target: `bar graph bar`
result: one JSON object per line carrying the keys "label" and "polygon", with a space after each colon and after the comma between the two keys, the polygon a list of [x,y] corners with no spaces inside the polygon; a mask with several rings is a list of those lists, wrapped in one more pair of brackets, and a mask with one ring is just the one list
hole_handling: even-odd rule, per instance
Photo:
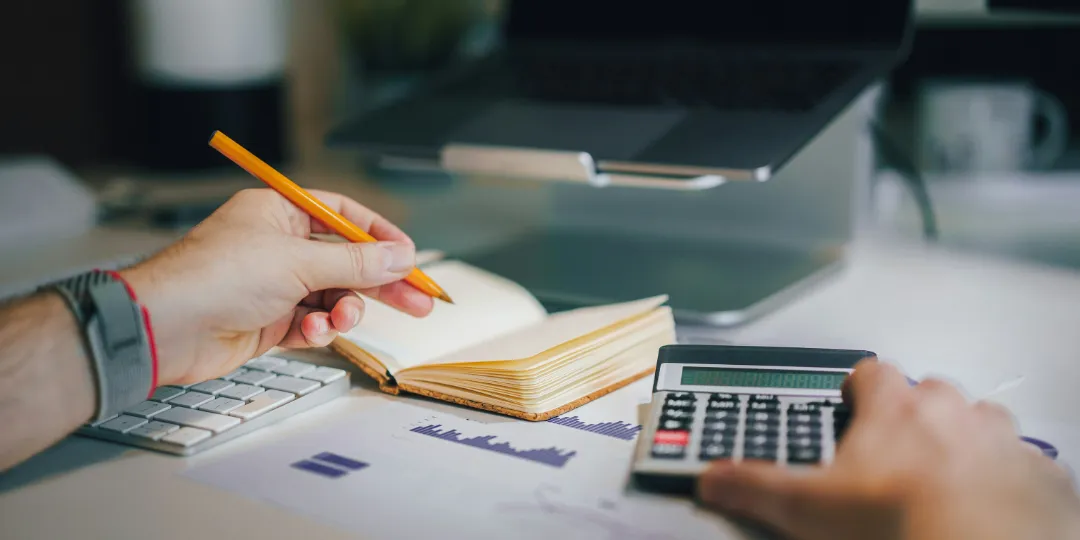
{"label": "bar graph bar", "polygon": [[547,422],[559,425],[628,441],[632,441],[642,429],[642,425],[635,425],[619,421],[614,422],[594,423],[591,424],[584,422],[577,416],[561,417],[550,418]]}
{"label": "bar graph bar", "polygon": [[468,438],[464,438],[461,433],[453,429],[442,429],[440,424],[413,427],[410,431],[416,433],[447,441],[490,451],[560,468],[564,466],[576,453],[575,451],[568,451],[554,447],[536,449],[518,450],[506,442],[491,443],[497,437],[493,435],[486,435]]}

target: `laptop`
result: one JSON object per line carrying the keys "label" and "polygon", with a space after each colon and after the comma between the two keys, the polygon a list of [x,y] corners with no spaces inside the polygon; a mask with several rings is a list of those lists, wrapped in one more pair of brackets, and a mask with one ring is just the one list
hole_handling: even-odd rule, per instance
{"label": "laptop", "polygon": [[908,54],[913,28],[912,0],[771,0],[733,1],[669,0],[658,2],[599,0],[507,0],[500,47],[489,55],[433,76],[429,84],[405,98],[359,113],[329,132],[327,144],[377,156],[385,163],[426,163],[450,172],[478,164],[496,172],[574,176],[579,165],[587,179],[616,176],[631,179],[665,178],[688,182],[703,179],[766,181],[858,95],[896,66]]}

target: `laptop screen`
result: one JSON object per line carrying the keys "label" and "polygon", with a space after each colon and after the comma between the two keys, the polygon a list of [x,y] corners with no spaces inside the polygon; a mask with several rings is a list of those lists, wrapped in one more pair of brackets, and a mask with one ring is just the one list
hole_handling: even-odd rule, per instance
{"label": "laptop screen", "polygon": [[509,0],[506,28],[507,40],[568,40],[598,42],[608,41],[717,43],[855,45],[859,44],[897,46],[901,43],[912,9],[911,0],[653,0]]}

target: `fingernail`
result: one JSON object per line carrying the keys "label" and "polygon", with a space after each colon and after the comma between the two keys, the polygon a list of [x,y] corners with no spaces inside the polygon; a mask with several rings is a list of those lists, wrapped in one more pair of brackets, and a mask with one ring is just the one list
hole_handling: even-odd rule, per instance
{"label": "fingernail", "polygon": [[327,333],[329,329],[328,325],[326,321],[322,319],[317,319],[315,325],[316,333],[321,335]]}
{"label": "fingernail", "polygon": [[415,266],[415,248],[412,244],[389,242],[379,242],[380,246],[385,250],[387,254],[386,261],[387,265],[386,270],[390,272],[401,272],[409,270]]}

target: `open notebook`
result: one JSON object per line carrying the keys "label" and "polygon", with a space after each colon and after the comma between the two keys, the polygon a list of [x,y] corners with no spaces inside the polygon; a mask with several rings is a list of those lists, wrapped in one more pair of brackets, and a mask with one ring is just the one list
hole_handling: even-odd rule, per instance
{"label": "open notebook", "polygon": [[422,269],[454,297],[456,305],[437,302],[431,315],[416,319],[370,299],[360,326],[340,336],[329,346],[379,382],[381,390],[393,394],[407,392],[534,421],[544,420],[570,410],[654,372],[657,348],[675,341],[675,322],[665,296],[549,314],[532,295],[516,283],[459,261],[447,260],[426,265]]}

